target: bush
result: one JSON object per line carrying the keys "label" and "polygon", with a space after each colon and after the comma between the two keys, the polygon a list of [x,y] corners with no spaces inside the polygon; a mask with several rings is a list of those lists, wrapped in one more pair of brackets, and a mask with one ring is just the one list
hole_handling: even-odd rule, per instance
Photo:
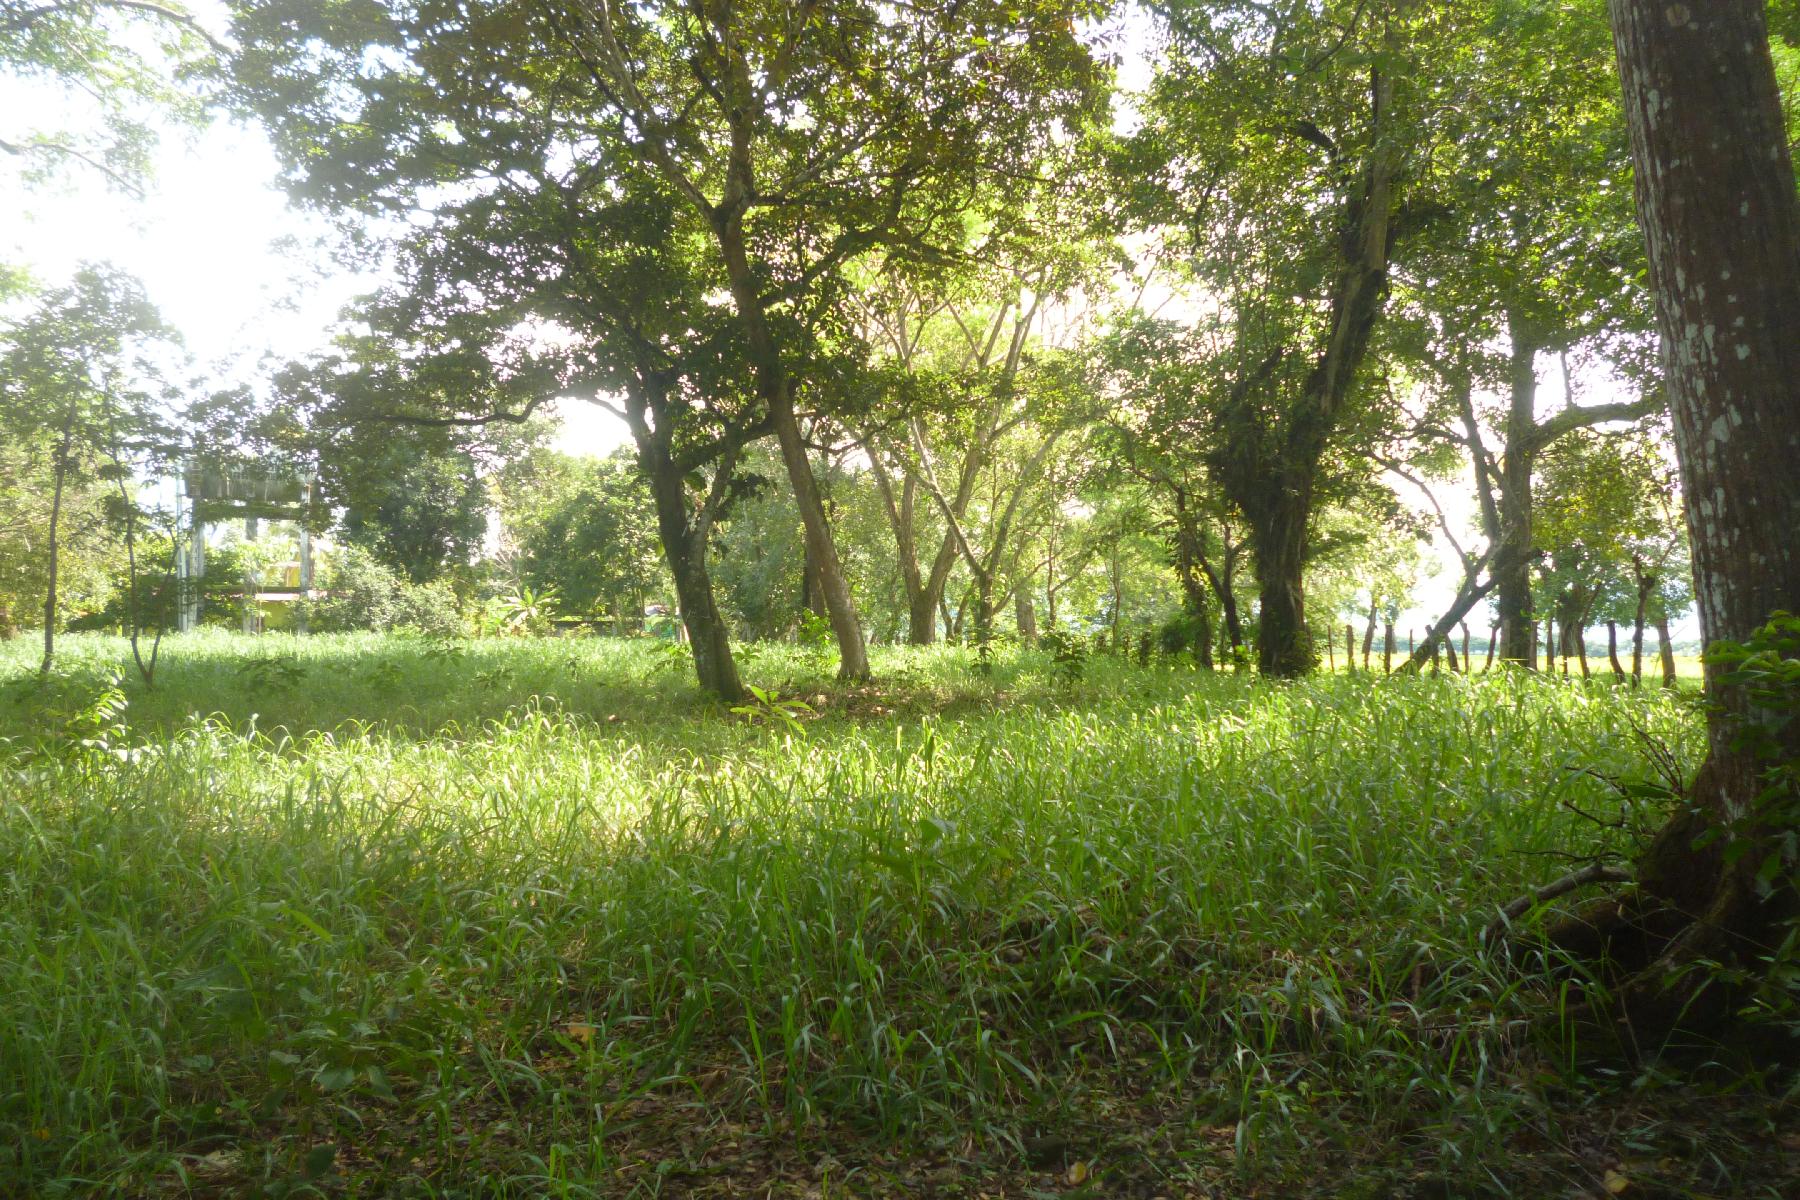
{"label": "bush", "polygon": [[306,604],[305,613],[310,628],[317,632],[380,631],[412,629],[436,636],[460,635],[463,624],[456,595],[447,583],[440,581],[419,585],[411,584],[359,547],[347,547],[335,558],[324,586],[324,594]]}
{"label": "bush", "polygon": [[411,629],[436,637],[459,637],[465,630],[456,593],[447,580],[439,579],[426,584],[414,585],[402,581],[393,627]]}
{"label": "bush", "polygon": [[1163,654],[1172,656],[1187,652],[1198,654],[1202,640],[1210,636],[1211,631],[1208,625],[1198,614],[1183,612],[1172,617],[1164,623],[1158,634],[1159,648]]}

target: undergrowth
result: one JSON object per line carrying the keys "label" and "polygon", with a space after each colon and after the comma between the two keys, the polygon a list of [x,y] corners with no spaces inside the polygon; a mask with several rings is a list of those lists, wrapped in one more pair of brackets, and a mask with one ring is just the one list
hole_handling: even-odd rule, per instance
{"label": "undergrowth", "polygon": [[[1632,830],[1626,781],[1646,773],[1646,738],[1691,765],[1701,746],[1691,701],[1664,692],[1513,679],[1325,677],[1289,686],[1094,656],[1075,680],[1045,653],[1000,652],[986,674],[961,650],[888,651],[873,686],[840,689],[812,649],[759,647],[746,670],[787,718],[711,705],[639,643],[518,639],[448,647],[405,637],[208,638],[174,641],[154,693],[119,683],[117,642],[71,638],[62,674],[40,686],[20,654],[0,657],[0,1194],[566,1196],[742,1194],[1543,1195],[1647,1185],[1654,1172],[1625,1131],[1595,1150],[1582,1048],[1546,1029],[1555,986],[1487,959],[1478,936],[1502,903],[1566,869],[1565,856],[1624,853]],[[1755,1194],[1779,1159],[1783,1101],[1764,1096],[1741,1131],[1715,1123],[1689,1149],[1706,1186]],[[1732,1164],[1740,1133],[1777,1147],[1742,1179]],[[1667,1133],[1666,1106],[1641,1119]]]}

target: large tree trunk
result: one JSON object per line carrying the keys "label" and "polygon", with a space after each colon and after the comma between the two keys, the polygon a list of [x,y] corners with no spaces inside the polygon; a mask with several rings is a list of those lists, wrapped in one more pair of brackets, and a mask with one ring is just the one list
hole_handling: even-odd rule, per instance
{"label": "large tree trunk", "polygon": [[777,365],[778,381],[765,395],[781,451],[802,520],[807,551],[815,571],[815,579],[836,638],[840,658],[839,677],[849,680],[864,680],[871,676],[866,644],[834,540],[793,405],[785,368]]}
{"label": "large tree trunk", "polygon": [[1284,505],[1272,521],[1253,530],[1259,588],[1258,667],[1262,674],[1278,677],[1296,677],[1313,670],[1317,657],[1306,622],[1304,594],[1304,571],[1308,516],[1299,500]]}
{"label": "large tree trunk", "polygon": [[1533,666],[1531,647],[1534,631],[1531,579],[1533,526],[1531,486],[1534,459],[1536,375],[1535,360],[1539,346],[1524,320],[1509,318],[1511,388],[1503,454],[1499,474],[1500,541],[1494,552],[1493,570],[1496,581],[1496,612],[1501,628],[1500,660],[1527,667]]}
{"label": "large tree trunk", "polygon": [[803,551],[804,565],[801,587],[800,608],[821,617],[827,617],[819,568],[810,546],[806,546]]}
{"label": "large tree trunk", "polygon": [[[1800,451],[1800,228],[1800,209],[1768,43],[1764,0],[1610,0],[1635,172],[1638,212],[1648,246],[1689,529],[1703,642],[1747,639],[1775,610],[1800,610],[1800,488],[1792,468]],[[1774,818],[1758,802],[1770,764],[1740,738],[1751,708],[1743,690],[1726,682],[1720,663],[1707,662],[1709,752],[1684,805],[1639,861],[1635,938],[1657,934],[1647,967],[1615,990],[1617,1003],[1634,1022],[1653,1027],[1726,1015],[1731,993],[1707,960],[1755,973],[1765,970],[1783,919],[1796,911],[1793,816]],[[1780,761],[1800,758],[1800,724],[1789,723],[1775,746]]]}
{"label": "large tree trunk", "polygon": [[922,591],[909,595],[907,642],[913,645],[932,645],[937,639],[938,612],[942,598],[941,592],[934,593]]}

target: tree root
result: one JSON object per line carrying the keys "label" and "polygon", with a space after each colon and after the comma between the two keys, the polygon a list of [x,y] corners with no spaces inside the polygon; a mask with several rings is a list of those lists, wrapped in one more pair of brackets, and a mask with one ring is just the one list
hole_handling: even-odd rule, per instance
{"label": "tree root", "polygon": [[1630,883],[1635,881],[1635,875],[1627,870],[1602,864],[1592,864],[1525,894],[1504,906],[1499,914],[1482,932],[1479,939],[1484,945],[1492,943],[1515,922],[1532,908],[1594,883]]}
{"label": "tree root", "polygon": [[[1566,978],[1585,973],[1593,982],[1573,1007],[1557,1015],[1556,1025],[1576,1031],[1590,1046],[1611,1048],[1636,1060],[1666,1048],[1676,1034],[1714,1035],[1730,1025],[1752,991],[1787,922],[1800,913],[1800,894],[1791,886],[1760,896],[1743,870],[1720,871],[1703,908],[1696,912],[1653,890],[1647,881],[1656,878],[1651,854],[1634,876],[1620,869],[1594,866],[1577,871],[1509,904],[1483,934],[1484,943],[1498,940],[1511,951],[1535,953],[1555,973]],[[1502,938],[1510,923],[1536,905],[1593,883],[1634,883],[1623,892],[1598,899],[1534,935],[1524,931]]]}

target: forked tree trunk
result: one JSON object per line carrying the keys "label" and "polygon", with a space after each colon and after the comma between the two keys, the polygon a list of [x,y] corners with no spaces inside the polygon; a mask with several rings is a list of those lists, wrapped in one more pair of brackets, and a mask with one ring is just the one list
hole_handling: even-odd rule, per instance
{"label": "forked tree trunk", "polygon": [[1235,569],[1228,554],[1218,585],[1215,589],[1221,604],[1222,630],[1230,653],[1235,657],[1241,657],[1246,645],[1240,611],[1238,607],[1235,586]]}
{"label": "forked tree trunk", "polygon": [[1260,592],[1257,656],[1262,674],[1293,678],[1313,670],[1318,657],[1305,621],[1304,570],[1321,461],[1343,418],[1385,304],[1392,247],[1391,226],[1400,175],[1396,139],[1388,130],[1396,83],[1387,73],[1371,69],[1369,76],[1370,143],[1359,189],[1344,199],[1338,257],[1329,286],[1329,313],[1300,393],[1285,416],[1285,432],[1270,449],[1258,392],[1285,356],[1285,351],[1267,359],[1263,370],[1240,377],[1225,408],[1226,444],[1215,458],[1223,490],[1249,520]]}
{"label": "forked tree trunk", "polygon": [[[879,450],[871,442],[865,441],[871,469],[895,534],[897,555],[908,606],[908,644],[929,645],[937,641],[939,607],[956,559],[956,549],[953,534],[946,532],[927,572],[920,567],[914,526],[918,481],[907,473],[901,481],[897,496],[892,478]],[[960,482],[957,502],[966,507],[967,496]]]}
{"label": "forked tree trunk", "polygon": [[[1660,324],[1703,641],[1747,639],[1775,610],[1800,610],[1800,491],[1792,468],[1800,452],[1800,209],[1767,35],[1765,0],[1610,0],[1636,179],[1636,197]],[[1602,949],[1651,941],[1650,962],[1613,991],[1617,1005],[1641,1028],[1706,1021],[1732,1012],[1732,992],[1709,960],[1755,975],[1765,971],[1784,920],[1796,911],[1793,811],[1759,805],[1770,765],[1741,739],[1750,703],[1717,662],[1706,663],[1708,755],[1683,804],[1638,862],[1639,900],[1612,908],[1636,910],[1633,934]],[[1780,762],[1800,758],[1800,724],[1789,723],[1774,743]]]}

